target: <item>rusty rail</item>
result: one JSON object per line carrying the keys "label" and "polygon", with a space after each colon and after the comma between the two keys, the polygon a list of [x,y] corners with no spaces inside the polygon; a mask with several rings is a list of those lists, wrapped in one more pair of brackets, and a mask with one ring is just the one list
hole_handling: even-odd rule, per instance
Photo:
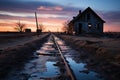
{"label": "rusty rail", "polygon": [[65,64],[65,66],[68,76],[70,76],[71,80],[76,80],[72,70],[67,62],[67,61],[63,54],[62,53],[58,43],[57,42],[54,37],[54,36],[53,34],[53,39],[56,45],[61,57],[63,60]]}

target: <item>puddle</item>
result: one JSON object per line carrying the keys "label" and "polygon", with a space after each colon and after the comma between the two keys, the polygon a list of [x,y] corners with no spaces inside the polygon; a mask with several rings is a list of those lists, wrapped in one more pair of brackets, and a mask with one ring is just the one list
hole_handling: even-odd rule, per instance
{"label": "puddle", "polygon": [[86,68],[85,67],[86,64],[84,63],[77,63],[73,60],[71,58],[67,58],[67,62],[68,60],[70,67],[71,65],[71,69],[72,69],[75,76],[77,80],[101,80],[103,79],[99,79],[98,74],[96,72],[90,71]]}
{"label": "puddle", "polygon": [[46,80],[58,77],[60,74],[61,76],[59,69],[59,67],[58,66],[54,66],[58,60],[59,59],[58,56],[50,55],[40,55],[43,54],[58,54],[58,51],[56,49],[51,37],[50,37],[48,41],[47,42],[43,44],[41,48],[37,50],[33,53],[35,58],[34,58],[28,62],[27,62],[23,68],[24,69],[18,72],[16,71],[11,72],[13,73],[11,74],[10,74],[6,80]]}
{"label": "puddle", "polygon": [[[50,37],[48,41],[45,43],[43,45],[40,49],[35,51],[34,54],[34,55],[36,58],[31,60],[27,63],[25,65],[22,71],[20,72],[16,72],[9,76],[7,80],[46,80],[47,77],[47,80],[54,80],[53,78],[60,76],[61,74],[59,70],[60,70],[60,67],[59,66],[55,66],[53,65],[61,59],[57,56],[51,55],[52,56],[48,55],[40,55],[43,54],[58,54],[58,51],[57,51],[55,46],[53,42],[52,43],[52,38]],[[60,38],[55,37],[55,38],[60,46],[61,49],[64,55],[74,74],[76,79],[79,80],[104,80],[100,78],[99,79],[99,74],[96,73],[96,72],[89,70],[85,67],[87,64],[81,60],[79,56],[80,53],[68,46],[64,43],[65,42],[59,39]],[[21,75],[22,73],[22,77]]]}
{"label": "puddle", "polygon": [[76,79],[79,80],[105,80],[99,77],[100,75],[97,73],[93,71],[89,70],[84,66],[88,65],[83,61],[80,59],[80,53],[73,49],[68,46],[66,46],[65,42],[61,40],[58,38],[56,38],[58,43],[60,43],[60,47],[62,51],[63,53],[64,51],[64,55],[74,74]]}
{"label": "puddle", "polygon": [[[45,78],[43,79],[48,78],[53,78],[59,75],[60,75],[59,68],[56,66],[53,65],[56,64],[57,58],[57,57],[52,55],[51,57],[49,54],[56,54],[58,53],[56,49],[55,48],[54,44],[51,38],[51,36],[48,41],[45,43],[43,45],[38,51],[37,49],[35,53],[34,51],[34,55],[37,56],[37,59],[32,60],[28,63],[26,64],[24,68],[23,73],[28,74],[29,74],[29,76],[28,80],[37,80],[41,79]],[[46,55],[47,54],[49,55]]]}
{"label": "puddle", "polygon": [[46,45],[53,45],[54,43],[50,41],[46,43],[44,44]]}
{"label": "puddle", "polygon": [[42,47],[40,48],[47,51],[48,50],[54,50],[56,49],[52,48],[52,46],[44,46]]}
{"label": "puddle", "polygon": [[30,78],[28,78],[34,80],[34,79],[47,78],[55,77],[60,74],[59,73],[58,67],[54,66],[55,62],[46,62],[46,66],[45,64],[46,68],[46,70],[44,71],[40,71],[42,72],[38,71],[32,73]]}

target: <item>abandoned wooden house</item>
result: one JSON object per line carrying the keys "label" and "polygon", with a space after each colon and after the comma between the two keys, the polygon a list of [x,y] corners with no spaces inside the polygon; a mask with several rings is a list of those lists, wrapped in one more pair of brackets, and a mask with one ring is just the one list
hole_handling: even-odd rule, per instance
{"label": "abandoned wooden house", "polygon": [[72,17],[74,18],[68,23],[69,29],[68,33],[71,34],[73,34],[73,31],[75,34],[88,33],[97,33],[95,34],[100,33],[100,34],[103,33],[103,26],[105,22],[105,21],[98,16],[89,6],[88,8],[83,11],[84,12],[79,11],[79,13],[76,17]]}

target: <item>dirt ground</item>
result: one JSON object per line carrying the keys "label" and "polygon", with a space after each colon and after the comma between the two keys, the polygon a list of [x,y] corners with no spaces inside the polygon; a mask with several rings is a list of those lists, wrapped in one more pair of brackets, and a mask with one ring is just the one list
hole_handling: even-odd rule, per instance
{"label": "dirt ground", "polygon": [[83,50],[87,52],[89,54],[84,54],[83,53],[82,58],[85,58],[88,63],[87,67],[94,70],[99,72],[100,73],[107,78],[105,79],[108,80],[118,80],[120,79],[119,74],[120,76],[120,38],[115,38],[99,37],[100,38],[94,37],[89,37],[77,36],[61,35],[59,36],[67,42],[67,43],[75,48],[79,51],[82,49]]}
{"label": "dirt ground", "polygon": [[[79,52],[81,49],[87,52],[89,54],[84,54],[83,53],[82,58],[86,58],[86,62],[88,63],[87,67],[96,71],[100,73],[104,76],[109,80],[118,80],[120,79],[119,75],[120,75],[120,42],[120,38],[115,38],[99,37],[100,38],[94,37],[90,37],[74,36],[64,35],[60,35],[60,37],[66,41],[69,45],[74,46]],[[0,39],[0,73],[1,71],[0,76],[1,76],[5,75],[11,68],[12,66],[10,65],[15,65],[17,64],[18,66],[24,62],[25,57],[27,60],[28,55],[32,55],[27,53],[33,51],[36,47],[36,45],[40,42],[37,40],[43,39],[41,38],[47,35],[48,34],[43,35],[40,35],[38,38],[37,36],[21,37],[13,39],[13,38],[4,39]],[[23,54],[18,54],[21,53]],[[21,63],[16,63],[19,62]],[[3,54],[4,53],[6,54]]]}
{"label": "dirt ground", "polygon": [[[6,38],[4,39],[5,38],[0,38],[0,50],[3,50],[9,48],[18,46],[23,45],[27,43],[31,42],[35,40],[37,40],[46,35],[48,34],[43,34],[45,35],[41,35],[37,36],[38,35],[32,36],[19,37],[15,38],[17,37],[13,38],[14,37],[10,38]],[[1,37],[1,36],[0,35],[0,37]]]}
{"label": "dirt ground", "polygon": [[17,38],[13,39],[15,38],[9,39],[11,38],[7,39],[3,40],[3,38],[0,45],[0,80],[4,80],[1,78],[3,78],[13,69],[18,68],[16,67],[21,67],[27,60],[31,59],[33,54],[32,52],[35,50],[36,50],[36,48],[40,47],[44,42],[45,41],[47,40],[48,34],[44,34],[37,36],[21,37]]}

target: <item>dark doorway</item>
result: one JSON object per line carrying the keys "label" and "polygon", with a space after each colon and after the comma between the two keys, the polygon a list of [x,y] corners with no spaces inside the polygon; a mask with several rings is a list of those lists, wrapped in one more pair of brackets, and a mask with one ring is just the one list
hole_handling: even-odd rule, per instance
{"label": "dark doorway", "polygon": [[82,32],[82,25],[83,24],[79,23],[79,26],[78,31],[79,29],[78,33],[81,34]]}

